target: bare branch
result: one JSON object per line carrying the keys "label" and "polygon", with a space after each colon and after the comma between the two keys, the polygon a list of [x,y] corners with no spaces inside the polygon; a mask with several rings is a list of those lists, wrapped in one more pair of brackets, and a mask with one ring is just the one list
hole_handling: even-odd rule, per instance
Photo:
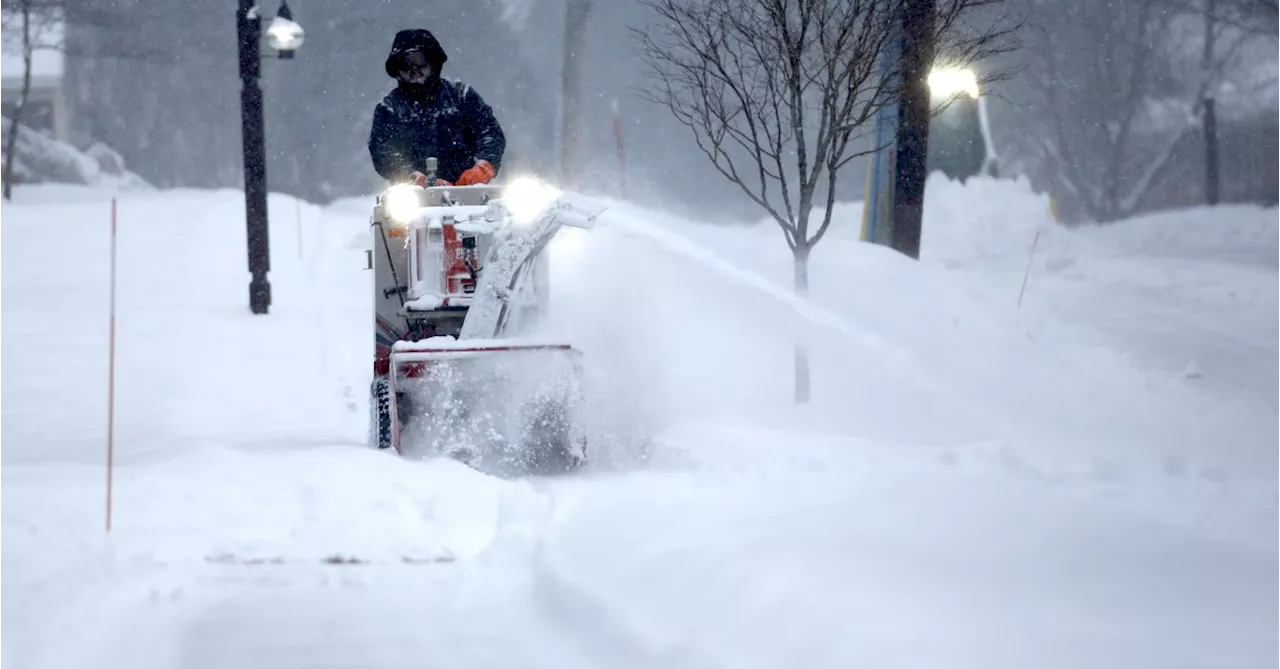
{"label": "bare branch", "polygon": [[[829,228],[839,172],[854,159],[881,148],[859,146],[881,108],[895,103],[901,92],[901,73],[883,65],[892,55],[904,0],[642,0],[658,18],[647,30],[635,30],[652,83],[641,95],[669,109],[676,119],[691,130],[695,142],[713,167],[774,218],[795,253],[806,253]],[[951,63],[975,64],[1012,49],[1013,24],[997,13],[1005,0],[939,0],[936,31],[938,49]],[[817,226],[810,228],[810,215],[821,190],[825,189],[823,215]]]}
{"label": "bare branch", "polygon": [[32,61],[36,43],[33,35],[34,25],[39,19],[39,14],[33,14],[32,0],[22,0],[17,8],[16,17],[21,33],[21,55],[23,63],[23,74],[19,100],[11,114],[8,132],[5,139],[5,154],[1,181],[4,200],[12,199],[13,176],[16,159],[17,138],[29,99],[32,80]]}

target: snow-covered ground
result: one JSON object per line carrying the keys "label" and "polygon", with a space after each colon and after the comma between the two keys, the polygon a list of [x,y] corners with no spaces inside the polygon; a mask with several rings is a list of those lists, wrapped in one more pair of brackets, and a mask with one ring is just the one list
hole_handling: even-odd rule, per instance
{"label": "snow-covered ground", "polygon": [[[109,192],[56,186],[22,187],[3,209],[3,398],[3,660],[19,667],[407,666],[472,667],[1271,667],[1277,662],[1277,274],[1276,211],[1233,208],[1168,213],[1093,231],[1053,227],[1045,203],[1014,183],[931,183],[922,263],[856,242],[857,206],[850,206],[814,256],[812,299],[795,298],[782,236],[770,228],[714,229],[613,201],[596,231],[566,234],[554,244],[554,330],[587,352],[601,425],[648,454],[615,447],[606,466],[574,479],[506,481],[449,462],[410,462],[363,449],[371,342],[365,236],[369,201],[358,198],[323,208],[271,196],[273,308],[267,317],[248,313],[242,198],[233,190],[121,194],[113,531],[104,533]],[[814,360],[814,401],[800,408],[789,403],[795,342],[804,341]],[[1036,230],[1041,234],[1021,308],[1017,297]]]}

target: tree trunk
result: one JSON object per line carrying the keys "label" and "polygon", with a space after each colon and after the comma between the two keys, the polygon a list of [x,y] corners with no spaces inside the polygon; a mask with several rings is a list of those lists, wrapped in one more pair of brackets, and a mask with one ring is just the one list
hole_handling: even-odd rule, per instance
{"label": "tree trunk", "polygon": [[[801,339],[797,341],[795,352],[795,403],[809,403],[811,396],[811,376],[809,354],[808,348],[801,334]],[[809,257],[811,248],[803,244],[798,244],[793,253],[794,285],[796,293],[802,297],[807,297],[809,292]]]}
{"label": "tree trunk", "polygon": [[1206,202],[1211,205],[1217,205],[1220,199],[1219,152],[1216,119],[1216,103],[1210,88],[1214,55],[1214,41],[1216,25],[1217,0],[1207,0],[1205,23],[1204,50],[1202,57],[1202,75],[1205,79],[1202,83],[1203,96],[1202,125],[1205,148],[1205,192]]}
{"label": "tree trunk", "polygon": [[566,7],[564,66],[562,77],[562,100],[563,108],[561,169],[565,187],[576,188],[580,187],[581,167],[579,136],[582,124],[582,77],[586,44],[586,28],[592,7],[592,0],[569,0]]}
{"label": "tree trunk", "polygon": [[1219,151],[1216,118],[1216,107],[1214,98],[1209,97],[1204,100],[1203,119],[1203,129],[1206,145],[1206,202],[1211,205],[1217,205],[1220,201],[1220,186]]}
{"label": "tree trunk", "polygon": [[30,0],[23,0],[21,5],[23,38],[22,50],[23,56],[23,81],[19,101],[13,112],[5,142],[5,160],[3,168],[3,199],[12,200],[12,183],[17,139],[20,125],[29,97],[33,52],[30,19]]}

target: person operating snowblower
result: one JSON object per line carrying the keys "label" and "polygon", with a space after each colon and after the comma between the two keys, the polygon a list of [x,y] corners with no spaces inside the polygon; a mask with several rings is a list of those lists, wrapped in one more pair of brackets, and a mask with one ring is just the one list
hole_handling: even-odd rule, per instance
{"label": "person operating snowblower", "polygon": [[368,146],[374,167],[378,174],[393,184],[411,181],[424,185],[427,158],[436,157],[438,184],[462,186],[489,183],[500,168],[506,144],[504,133],[491,108],[472,87],[456,79],[440,77],[447,56],[437,39],[426,29],[409,29],[397,32],[385,64],[386,73],[397,81],[397,86],[379,101],[374,111]]}
{"label": "person operating snowblower", "polygon": [[534,338],[550,293],[546,247],[562,226],[590,229],[598,212],[529,174],[495,184],[506,146],[504,134],[489,105],[468,84],[440,77],[446,54],[429,30],[413,29],[397,32],[384,69],[398,84],[375,107],[368,145],[374,169],[391,184],[375,198],[365,268],[373,272],[372,291],[374,352],[369,409],[369,446],[412,458],[449,457],[492,475],[515,476],[569,473],[586,463],[587,432],[580,352],[568,342]]}

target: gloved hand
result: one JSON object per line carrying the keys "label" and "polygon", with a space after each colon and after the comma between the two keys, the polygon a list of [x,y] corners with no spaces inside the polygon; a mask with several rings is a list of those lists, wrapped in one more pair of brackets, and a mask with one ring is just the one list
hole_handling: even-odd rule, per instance
{"label": "gloved hand", "polygon": [[491,163],[485,160],[477,160],[475,166],[464,171],[459,177],[457,181],[457,186],[463,186],[487,183],[494,177],[495,171]]}

